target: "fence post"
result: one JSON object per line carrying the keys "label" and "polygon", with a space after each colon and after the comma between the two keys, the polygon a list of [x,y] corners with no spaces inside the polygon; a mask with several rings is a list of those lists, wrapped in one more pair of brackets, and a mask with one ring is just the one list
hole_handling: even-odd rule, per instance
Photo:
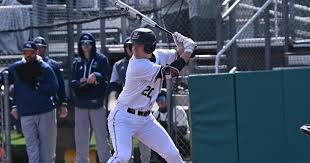
{"label": "fence post", "polygon": [[[153,6],[152,5],[152,10],[155,9],[159,8],[158,7],[157,4],[157,0],[152,0],[151,3]],[[152,19],[156,22],[160,22],[158,20],[158,12],[157,11],[153,13],[154,18]],[[160,40],[160,32],[162,31],[158,30],[155,30],[154,32],[156,36],[157,40]]]}
{"label": "fence post", "polygon": [[3,73],[4,79],[4,110],[5,128],[5,134],[4,132],[5,140],[5,148],[6,158],[8,163],[12,163],[11,156],[11,145],[10,128],[10,115],[9,98],[9,86],[10,88],[9,81],[9,73],[8,71],[4,71]]}
{"label": "fence post", "polygon": [[[235,9],[233,9],[230,14],[229,17],[229,22],[230,38],[233,38],[236,33],[236,14]],[[230,52],[231,55],[229,59],[230,59],[230,65],[231,67],[229,68],[236,67],[237,67],[237,44],[238,43],[234,42],[231,47]],[[236,1],[234,0],[233,0],[230,2],[230,6]]]}
{"label": "fence post", "polygon": [[[4,92],[2,88],[0,88],[0,116],[3,118],[0,118],[0,121],[2,125],[1,126],[1,133],[5,133],[4,118],[3,119],[4,115]],[[0,141],[1,143],[1,148],[4,149],[5,149],[5,140],[4,136],[2,136]],[[3,157],[2,160],[4,159]]]}
{"label": "fence post", "polygon": [[173,115],[172,98],[172,90],[173,86],[172,79],[168,79],[166,80],[167,96],[167,102],[168,118],[168,131],[170,135],[171,138],[174,138],[173,131]]}
{"label": "fence post", "polygon": [[127,24],[127,19],[123,16],[121,16],[121,34],[120,43],[124,43],[125,40],[128,36],[126,28],[127,28],[128,22]]}
{"label": "fence post", "polygon": [[[72,23],[69,23],[67,26],[67,39],[68,59],[68,63],[70,64],[67,64],[68,74],[71,74],[71,67],[75,56],[74,51],[74,28]],[[68,0],[66,1],[67,9],[67,21],[69,22],[73,17],[73,2],[72,0]],[[71,94],[70,95],[71,97]]]}
{"label": "fence post", "polygon": [[283,24],[283,30],[285,39],[284,46],[284,52],[288,52],[289,50],[289,36],[290,32],[289,17],[289,9],[288,0],[283,0],[282,2],[284,23]]}
{"label": "fence post", "polygon": [[[32,0],[32,4],[33,8],[32,7],[33,19],[33,25],[36,26],[43,25],[47,24],[47,4],[46,0]],[[41,36],[47,39],[47,35],[48,36],[46,31],[48,30],[41,28],[39,29],[37,29],[33,30],[33,36],[36,37]]]}
{"label": "fence post", "polygon": [[[82,0],[76,0],[76,11],[77,19],[81,19],[82,17]],[[77,31],[76,40],[79,41],[79,37],[81,36],[82,32],[82,24],[77,24]]]}
{"label": "fence post", "polygon": [[294,26],[296,25],[295,22],[296,22],[295,19],[295,10],[294,6],[295,4],[295,0],[289,0],[289,12],[288,10],[289,16],[289,23],[288,23],[291,28],[289,28],[289,37],[290,35],[293,40],[295,39],[295,30]]}
{"label": "fence post", "polygon": [[[106,54],[107,49],[106,48],[106,41],[105,24],[105,19],[100,19],[100,36],[101,48],[100,52],[105,54],[109,58],[110,58],[109,54]],[[105,16],[106,12],[105,14],[105,8],[107,4],[106,5],[107,1],[105,0],[100,0],[99,5],[99,16]]]}
{"label": "fence post", "polygon": [[216,32],[217,48],[217,52],[218,52],[222,49],[224,44],[223,33],[223,21],[221,11],[222,13],[222,4],[220,0],[217,0],[216,3],[216,18],[217,16],[216,23]]}
{"label": "fence post", "polygon": [[266,70],[270,70],[271,68],[271,40],[270,23],[270,16],[269,12],[270,8],[271,5],[269,3],[269,5],[266,9],[264,13],[264,21],[265,25],[264,23],[265,39],[265,68]]}

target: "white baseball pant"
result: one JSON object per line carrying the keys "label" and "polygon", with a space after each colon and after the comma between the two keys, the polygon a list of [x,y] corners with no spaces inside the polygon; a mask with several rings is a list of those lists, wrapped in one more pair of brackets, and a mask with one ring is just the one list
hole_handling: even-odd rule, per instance
{"label": "white baseball pant", "polygon": [[145,116],[135,115],[127,112],[127,108],[124,106],[118,103],[114,109],[111,112],[108,118],[108,124],[110,135],[112,140],[113,146],[115,152],[113,156],[109,159],[108,163],[128,163],[131,157],[132,143],[132,137],[136,137],[138,139],[144,144],[159,154],[169,163],[184,163],[180,155],[178,150],[170,137],[163,127],[159,124],[152,114]]}

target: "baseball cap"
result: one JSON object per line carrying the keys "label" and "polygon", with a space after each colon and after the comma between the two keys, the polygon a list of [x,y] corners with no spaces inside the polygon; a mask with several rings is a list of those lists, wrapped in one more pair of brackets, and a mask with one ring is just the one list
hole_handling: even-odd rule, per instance
{"label": "baseball cap", "polygon": [[28,42],[26,42],[23,46],[23,50],[33,50],[33,51],[37,50],[37,47],[34,42],[30,41]]}
{"label": "baseball cap", "polygon": [[33,41],[36,45],[37,46],[47,47],[47,43],[45,39],[42,37],[36,37]]}
{"label": "baseball cap", "polygon": [[93,38],[91,38],[91,36],[87,34],[83,34],[80,39],[80,42],[93,42]]}
{"label": "baseball cap", "polygon": [[93,44],[94,42],[93,38],[88,34],[86,32],[84,35],[83,33],[80,39],[81,46],[82,45],[84,45],[89,46]]}

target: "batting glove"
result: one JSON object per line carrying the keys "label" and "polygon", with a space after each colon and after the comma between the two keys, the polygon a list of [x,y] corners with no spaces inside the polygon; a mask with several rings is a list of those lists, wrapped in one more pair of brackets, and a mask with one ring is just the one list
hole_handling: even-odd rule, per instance
{"label": "batting glove", "polygon": [[184,36],[177,32],[176,32],[171,36],[173,36],[174,42],[175,43],[177,47],[183,47]]}
{"label": "batting glove", "polygon": [[183,46],[185,50],[184,51],[184,52],[193,53],[194,50],[196,46],[196,44],[192,39],[188,38],[186,38],[183,43]]}

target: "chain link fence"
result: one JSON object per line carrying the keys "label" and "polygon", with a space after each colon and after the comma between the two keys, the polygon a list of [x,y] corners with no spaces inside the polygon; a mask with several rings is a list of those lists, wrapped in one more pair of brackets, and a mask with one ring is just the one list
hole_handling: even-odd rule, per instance
{"label": "chain link fence", "polygon": [[[222,14],[219,15],[219,19],[223,19],[219,24],[219,31],[223,33],[221,37],[218,38],[220,47],[229,43],[232,43],[221,57],[221,65],[226,65],[226,72],[232,68],[237,67],[239,71],[250,71],[267,69],[271,69],[272,66],[283,66],[283,59],[281,59],[281,54],[284,41],[283,33],[280,27],[283,19],[280,16],[281,8],[278,1],[254,0],[256,1],[248,0],[232,0],[224,2],[221,7]],[[271,46],[274,51],[271,56]],[[234,42],[229,42],[234,38]]]}
{"label": "chain link fence", "polygon": [[296,51],[298,52],[293,51],[293,52],[289,51],[286,56],[286,61],[288,65],[295,66],[309,66],[310,64],[310,59],[308,55],[309,54],[307,49],[309,48],[310,43],[309,39],[310,35],[309,34],[310,30],[309,26],[310,22],[310,2],[308,1],[296,0],[290,0],[288,5],[290,17],[289,15],[289,26],[287,27],[289,31],[290,40],[290,44],[292,49],[300,49]]}
{"label": "chain link fence", "polygon": [[[224,45],[230,41],[237,32],[246,27],[237,38],[235,42],[231,45],[221,58],[221,65],[228,65],[226,71],[228,71],[233,67],[237,67],[239,71],[251,71],[269,69],[280,67],[293,66],[309,66],[309,59],[307,49],[309,46],[309,33],[309,8],[310,4],[308,1],[286,0],[274,0],[270,1],[264,0],[232,0],[221,7],[222,14],[221,31],[224,33],[221,38],[218,38],[218,43],[222,43],[220,46]],[[266,1],[270,4],[263,9],[262,9]],[[261,13],[257,17],[253,16],[257,13]],[[245,25],[254,18],[252,23]],[[232,10],[229,8],[235,8]]]}
{"label": "chain link fence", "polygon": [[[24,42],[40,35],[48,39],[50,56],[64,65],[65,72],[67,72],[77,47],[77,41],[82,32],[89,32],[95,35],[99,49],[109,55],[112,64],[122,57],[121,50],[118,45],[128,36],[133,29],[146,25],[122,15],[114,6],[114,0],[76,0],[72,1],[58,0],[1,0],[0,15],[4,18],[0,27],[0,54],[2,67],[20,58],[21,47]],[[197,50],[198,57],[194,59],[193,73],[214,73],[213,65],[215,53],[219,51],[246,23],[262,6],[267,0],[231,0],[223,4],[224,0],[218,1],[207,0],[203,1],[199,0],[124,0],[124,2],[142,11],[161,25],[171,31],[177,31],[196,40],[199,46]],[[309,39],[309,21],[310,5],[308,1],[296,0],[273,0],[268,9],[269,14],[262,13],[241,35],[233,46],[223,56],[221,67],[223,73],[236,65],[241,71],[266,69],[285,65],[285,59],[282,54],[282,49],[290,46],[299,47],[306,47]],[[170,36],[154,28],[161,47],[172,47],[172,40]],[[271,57],[270,61],[265,60],[265,37],[269,34],[271,38],[271,47],[276,51]],[[226,11],[236,3],[236,7],[226,16],[222,17]],[[300,61],[300,57],[296,57],[296,62]],[[295,62],[290,57],[289,62]],[[290,39],[286,42],[285,37]],[[301,59],[308,60],[306,57]]]}
{"label": "chain link fence", "polygon": [[310,27],[309,29],[310,17],[310,3],[309,1],[295,0],[295,2],[294,4],[292,0],[290,3],[290,5],[289,7],[292,13],[291,18],[291,25],[293,25],[292,28],[290,28],[292,36],[292,39],[297,42],[303,41],[307,41],[310,37],[309,33]]}
{"label": "chain link fence", "polygon": [[189,70],[187,65],[181,72],[180,76],[173,81],[172,88],[172,99],[171,97],[172,102],[171,102],[174,109],[171,113],[174,115],[173,118],[173,122],[175,122],[172,131],[172,136],[173,140],[175,140],[176,145],[179,150],[182,157],[185,161],[190,161],[192,157],[191,148],[191,123],[190,116],[191,118],[190,112],[189,95],[188,82],[188,78],[190,74]]}

